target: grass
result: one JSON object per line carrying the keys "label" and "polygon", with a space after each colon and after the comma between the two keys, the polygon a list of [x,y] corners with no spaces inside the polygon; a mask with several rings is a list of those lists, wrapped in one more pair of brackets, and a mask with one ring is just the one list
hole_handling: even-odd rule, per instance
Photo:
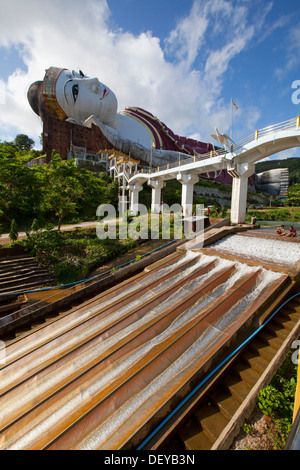
{"label": "grass", "polygon": [[300,207],[285,207],[283,208],[269,208],[261,210],[251,210],[247,211],[246,217],[246,221],[250,223],[252,216],[256,216],[257,220],[264,221],[286,221],[290,222],[295,221],[300,221]]}

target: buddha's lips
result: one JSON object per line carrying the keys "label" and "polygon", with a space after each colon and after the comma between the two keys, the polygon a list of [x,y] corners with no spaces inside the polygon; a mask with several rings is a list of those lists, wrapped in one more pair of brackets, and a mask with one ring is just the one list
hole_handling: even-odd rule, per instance
{"label": "buddha's lips", "polygon": [[99,99],[101,100],[105,99],[103,98],[108,95],[109,91],[105,88],[103,92],[103,94],[102,98]]}

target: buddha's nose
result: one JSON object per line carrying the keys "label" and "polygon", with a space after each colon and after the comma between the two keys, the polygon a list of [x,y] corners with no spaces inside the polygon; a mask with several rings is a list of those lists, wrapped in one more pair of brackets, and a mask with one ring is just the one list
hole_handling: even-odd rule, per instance
{"label": "buddha's nose", "polygon": [[99,82],[98,78],[90,78],[88,79],[84,79],[84,83],[85,83],[87,87],[93,91],[96,91],[98,87],[99,83]]}

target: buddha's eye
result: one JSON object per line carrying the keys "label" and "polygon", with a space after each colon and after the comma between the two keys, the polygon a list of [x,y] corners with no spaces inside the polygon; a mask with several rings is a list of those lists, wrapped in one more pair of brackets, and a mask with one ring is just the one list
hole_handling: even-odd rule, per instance
{"label": "buddha's eye", "polygon": [[79,84],[76,84],[72,86],[72,94],[75,102],[77,99],[79,90],[78,85]]}

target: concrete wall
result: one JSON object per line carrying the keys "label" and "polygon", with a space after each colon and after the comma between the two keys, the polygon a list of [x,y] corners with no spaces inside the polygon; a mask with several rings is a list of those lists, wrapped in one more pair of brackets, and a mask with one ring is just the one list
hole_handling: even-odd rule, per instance
{"label": "concrete wall", "polygon": [[280,194],[284,180],[286,180],[286,185],[288,188],[288,180],[289,170],[286,168],[282,168],[278,169],[274,169],[266,171],[256,174],[255,185],[257,190],[274,196],[278,196]]}
{"label": "concrete wall", "polygon": [[[231,205],[231,189],[228,191],[218,189],[218,188],[195,185],[194,190],[198,197],[204,197],[208,199],[216,200],[221,206],[225,206],[230,207]],[[251,194],[250,195],[248,191],[248,203],[258,203],[265,204],[265,198],[258,194]]]}

